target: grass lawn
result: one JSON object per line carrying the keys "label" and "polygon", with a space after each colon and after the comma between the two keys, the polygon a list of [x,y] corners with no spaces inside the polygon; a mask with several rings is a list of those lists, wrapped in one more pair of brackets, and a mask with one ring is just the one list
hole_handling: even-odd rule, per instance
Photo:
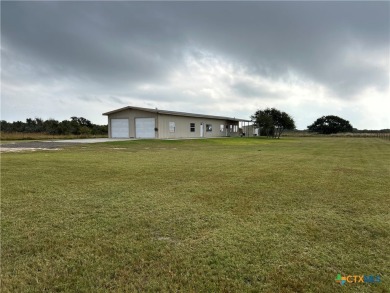
{"label": "grass lawn", "polygon": [[[284,138],[277,140],[242,138],[172,141],[147,140],[78,145],[58,151],[44,151],[1,154],[1,292],[55,291],[80,292],[179,292],[390,292],[390,141],[373,138]],[[380,283],[359,283],[340,285],[335,282],[336,275],[380,275]]]}

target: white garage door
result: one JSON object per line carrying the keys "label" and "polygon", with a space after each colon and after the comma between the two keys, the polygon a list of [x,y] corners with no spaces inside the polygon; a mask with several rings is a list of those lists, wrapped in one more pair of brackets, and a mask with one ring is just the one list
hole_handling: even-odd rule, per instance
{"label": "white garage door", "polygon": [[155,138],[155,118],[137,118],[135,119],[136,129],[136,138]]}
{"label": "white garage door", "polygon": [[127,119],[111,119],[111,137],[114,138],[129,138],[129,120]]}

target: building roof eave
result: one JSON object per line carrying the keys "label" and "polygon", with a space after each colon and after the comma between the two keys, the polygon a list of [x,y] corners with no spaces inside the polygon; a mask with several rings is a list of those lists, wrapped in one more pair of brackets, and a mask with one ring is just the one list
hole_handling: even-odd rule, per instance
{"label": "building roof eave", "polygon": [[132,109],[161,114],[179,116],[195,117],[202,118],[208,118],[213,119],[226,120],[242,122],[251,122],[251,120],[236,118],[210,115],[181,112],[165,110],[147,108],[128,106],[127,106],[115,110],[103,113],[102,115],[106,115],[106,116],[123,111]]}

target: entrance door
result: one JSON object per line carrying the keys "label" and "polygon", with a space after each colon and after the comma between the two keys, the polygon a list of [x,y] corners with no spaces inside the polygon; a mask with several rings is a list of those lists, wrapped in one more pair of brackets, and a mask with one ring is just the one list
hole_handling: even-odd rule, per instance
{"label": "entrance door", "polygon": [[200,137],[204,137],[204,124],[202,123],[200,123]]}

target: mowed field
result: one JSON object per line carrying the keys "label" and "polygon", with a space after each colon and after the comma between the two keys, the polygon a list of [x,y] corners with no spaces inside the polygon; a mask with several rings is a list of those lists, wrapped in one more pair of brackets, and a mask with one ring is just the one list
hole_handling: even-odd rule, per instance
{"label": "mowed field", "polygon": [[[1,161],[1,292],[7,292],[238,292],[390,292],[390,141],[372,138],[283,138],[279,140],[252,138],[222,139],[168,141],[146,140],[77,145],[57,151],[2,153]],[[335,282],[336,275],[379,275],[382,282],[373,284],[361,283],[340,285]]]}

